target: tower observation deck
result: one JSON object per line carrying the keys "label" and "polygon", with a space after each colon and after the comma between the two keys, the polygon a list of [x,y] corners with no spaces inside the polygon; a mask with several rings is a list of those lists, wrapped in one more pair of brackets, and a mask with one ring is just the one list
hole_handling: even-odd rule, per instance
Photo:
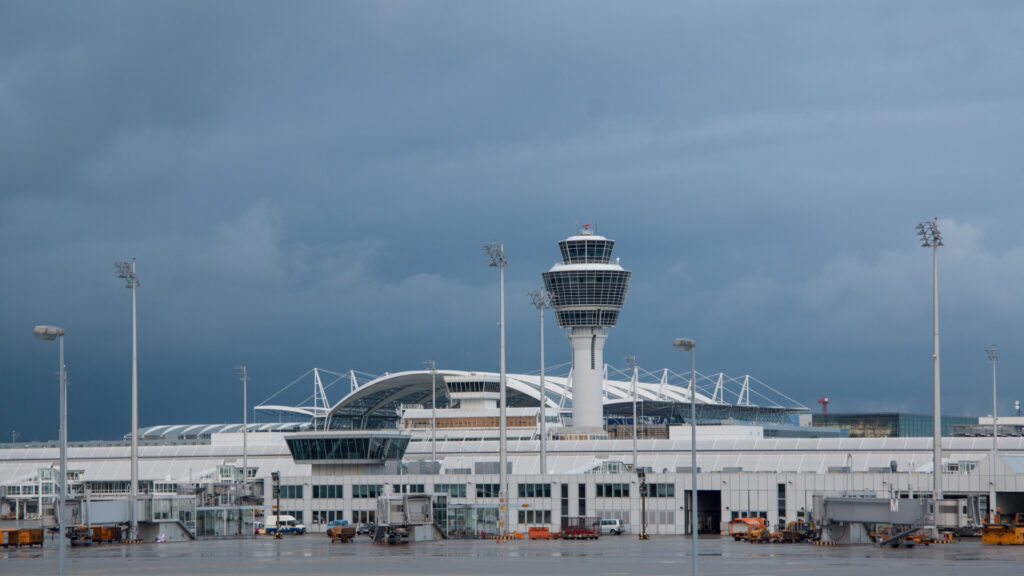
{"label": "tower observation deck", "polygon": [[559,242],[563,262],[555,265],[542,275],[559,326],[565,328],[572,348],[573,429],[581,433],[597,433],[603,430],[603,401],[602,396],[603,364],[603,349],[609,328],[616,325],[620,308],[623,306],[631,274],[610,258],[615,241],[594,234],[589,225],[577,234]]}

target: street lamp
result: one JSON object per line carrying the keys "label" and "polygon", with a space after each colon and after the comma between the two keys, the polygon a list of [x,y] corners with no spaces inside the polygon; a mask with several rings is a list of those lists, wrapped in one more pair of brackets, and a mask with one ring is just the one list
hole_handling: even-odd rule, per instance
{"label": "street lamp", "polygon": [[922,247],[933,247],[933,394],[934,398],[933,413],[933,498],[937,501],[942,498],[941,418],[940,401],[940,368],[939,345],[937,258],[938,247],[944,246],[941,234],[937,225],[937,217],[933,220],[919,223],[916,227],[922,242]]}
{"label": "street lamp", "polygon": [[247,446],[247,367],[243,365],[235,368],[235,369],[243,383],[243,475],[243,493],[246,498],[249,496],[248,483]]}
{"label": "street lamp", "polygon": [[992,453],[990,469],[989,517],[991,523],[995,523],[996,496],[995,475],[995,468],[998,455],[997,439],[998,435],[997,420],[996,387],[996,364],[998,361],[998,354],[996,345],[986,348],[987,357],[992,364],[993,413],[993,434]]}
{"label": "street lamp", "polygon": [[138,497],[138,440],[137,436],[138,424],[137,357],[136,302],[136,290],[140,285],[135,269],[135,258],[133,257],[130,262],[126,261],[115,262],[114,267],[118,277],[126,281],[126,288],[131,289],[132,299],[132,412],[131,435],[131,447],[130,518],[131,524],[130,539],[135,541],[138,537],[137,503]]}
{"label": "street lamp", "polygon": [[436,463],[436,379],[436,364],[434,360],[430,360],[423,363],[430,366],[432,377],[432,420],[431,418],[432,426],[431,430],[432,446],[432,459],[431,466],[432,474],[435,469]]}
{"label": "street lamp", "polygon": [[695,340],[683,338],[676,338],[673,346],[680,351],[691,351],[691,369],[690,390],[691,412],[691,480],[692,484],[691,499],[692,562],[693,576],[698,576],[698,521],[697,484],[696,435],[696,413],[695,406],[696,402],[695,387]]}
{"label": "street lamp", "polygon": [[546,475],[546,452],[546,417],[547,399],[545,385],[544,326],[544,309],[550,307],[550,295],[543,289],[528,292],[532,304],[540,311],[540,395],[541,399],[540,430],[540,475]]}
{"label": "street lamp", "polygon": [[67,389],[66,372],[64,360],[64,340],[65,330],[58,327],[41,325],[34,328],[33,335],[40,340],[51,341],[58,338],[59,346],[59,410],[60,421],[59,425],[60,465],[58,501],[59,543],[59,572],[62,576],[65,572],[65,549],[66,529],[65,506],[67,475]]}

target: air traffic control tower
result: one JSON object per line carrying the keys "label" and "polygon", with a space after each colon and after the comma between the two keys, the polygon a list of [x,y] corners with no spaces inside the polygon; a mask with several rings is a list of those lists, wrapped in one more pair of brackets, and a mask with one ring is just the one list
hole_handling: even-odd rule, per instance
{"label": "air traffic control tower", "polygon": [[555,265],[542,275],[559,326],[565,328],[572,347],[572,402],[573,418],[572,427],[560,435],[590,436],[603,434],[603,347],[610,328],[616,325],[619,311],[623,305],[631,274],[610,258],[615,241],[594,234],[588,224],[579,233],[559,242],[563,262]]}

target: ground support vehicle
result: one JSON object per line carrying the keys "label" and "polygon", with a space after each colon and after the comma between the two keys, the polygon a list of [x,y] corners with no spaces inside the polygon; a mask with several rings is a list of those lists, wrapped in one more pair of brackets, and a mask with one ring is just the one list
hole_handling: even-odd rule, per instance
{"label": "ground support vehicle", "polygon": [[546,540],[558,537],[556,532],[553,536],[548,527],[544,526],[545,527],[529,527],[528,532],[528,536],[530,540]]}
{"label": "ground support vehicle", "polygon": [[93,542],[107,543],[120,542],[122,539],[122,530],[120,526],[98,526],[92,526],[92,532],[91,536]]}
{"label": "ground support vehicle", "polygon": [[343,543],[347,543],[352,541],[356,535],[356,527],[347,525],[336,525],[328,528],[327,533],[331,542],[339,541]]}
{"label": "ground support vehicle", "polygon": [[597,540],[600,536],[600,519],[593,517],[563,517],[562,521],[561,538],[569,540]]}
{"label": "ground support vehicle", "polygon": [[304,525],[297,521],[295,517],[290,515],[281,515],[279,518],[272,515],[265,518],[265,532],[268,534],[276,534],[279,532],[282,534],[296,534],[301,535],[305,533],[306,529]]}
{"label": "ground support vehicle", "polygon": [[0,544],[5,548],[12,546],[17,547],[26,546],[43,545],[43,528],[16,528],[14,529],[4,529],[0,530]]}
{"label": "ground support vehicle", "polygon": [[756,517],[750,517],[746,518],[739,518],[732,520],[729,524],[729,534],[737,541],[749,540],[756,541],[762,537],[762,533],[767,532],[767,526],[764,518]]}
{"label": "ground support vehicle", "polygon": [[372,534],[373,542],[392,545],[408,543],[410,532],[409,527],[405,525],[387,525],[385,526],[377,526]]}
{"label": "ground support vehicle", "polygon": [[72,546],[87,546],[93,544],[92,531],[86,526],[80,525],[78,526],[71,526],[67,527],[67,536]]}
{"label": "ground support vehicle", "polygon": [[816,528],[813,522],[801,520],[788,523],[784,529],[771,533],[770,542],[783,543],[795,543],[811,541],[815,540]]}
{"label": "ground support vehicle", "polygon": [[1009,545],[1024,545],[1024,514],[1016,514],[1009,518],[1007,522],[1001,522],[997,514],[996,522],[991,524],[985,524],[982,529],[982,544]]}

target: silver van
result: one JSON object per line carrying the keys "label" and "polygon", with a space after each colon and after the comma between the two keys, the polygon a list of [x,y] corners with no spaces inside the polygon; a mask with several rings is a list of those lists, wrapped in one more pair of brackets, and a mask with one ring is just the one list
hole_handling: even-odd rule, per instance
{"label": "silver van", "polygon": [[600,521],[600,531],[602,535],[606,534],[619,535],[623,533],[623,527],[618,519],[604,519]]}

